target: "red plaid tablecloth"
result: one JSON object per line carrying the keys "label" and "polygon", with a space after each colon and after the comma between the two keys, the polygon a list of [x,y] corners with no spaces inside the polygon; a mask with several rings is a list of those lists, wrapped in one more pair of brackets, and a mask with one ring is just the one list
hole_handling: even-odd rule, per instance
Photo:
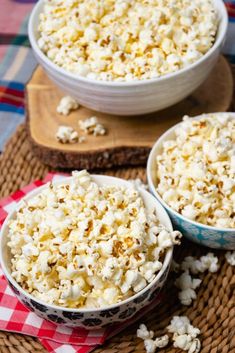
{"label": "red plaid tablecloth", "polygon": [[[157,297],[152,304],[143,310],[131,319],[125,322],[125,324],[113,325],[105,329],[96,330],[76,329],[69,328],[54,324],[39,317],[19,302],[7,283],[0,267],[0,330],[16,332],[38,337],[42,344],[47,348],[49,352],[58,353],[87,353],[103,343],[109,338],[116,334],[135,321],[139,319],[142,315],[151,310],[159,303],[161,296]],[[65,175],[49,173],[43,181],[36,181],[20,190],[8,197],[0,200],[0,226],[2,225],[9,212],[15,208],[18,201],[28,193],[38,187],[50,181],[59,180]]]}

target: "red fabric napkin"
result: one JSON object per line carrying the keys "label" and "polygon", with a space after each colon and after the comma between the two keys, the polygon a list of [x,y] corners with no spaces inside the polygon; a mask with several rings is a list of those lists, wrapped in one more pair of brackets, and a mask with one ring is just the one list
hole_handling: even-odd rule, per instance
{"label": "red fabric napkin", "polygon": [[[38,338],[43,345],[47,348],[49,352],[56,353],[88,353],[105,342],[105,340],[113,336],[138,319],[144,314],[154,308],[160,301],[161,297],[159,295],[148,307],[143,309],[132,318],[123,324],[113,325],[105,329],[95,330],[88,330],[80,328],[70,328],[52,323],[39,317],[19,302],[15,295],[10,288],[0,268],[0,330],[10,331],[33,336]],[[18,201],[29,192],[38,187],[48,182],[64,178],[65,175],[49,173],[43,181],[36,181],[20,190],[8,197],[0,200],[0,228],[9,212],[14,209]]]}

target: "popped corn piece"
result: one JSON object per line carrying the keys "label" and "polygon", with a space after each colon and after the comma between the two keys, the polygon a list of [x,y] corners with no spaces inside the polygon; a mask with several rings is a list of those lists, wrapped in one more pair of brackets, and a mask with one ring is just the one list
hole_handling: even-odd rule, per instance
{"label": "popped corn piece", "polygon": [[185,271],[189,271],[194,274],[202,273],[206,271],[207,270],[210,272],[217,272],[219,267],[218,260],[218,258],[212,253],[208,253],[207,255],[203,256],[202,255],[199,259],[195,259],[195,258],[191,256],[185,257],[181,265],[181,269]]}
{"label": "popped corn piece", "polygon": [[[45,189],[39,194],[27,202],[23,202],[14,219],[9,222],[9,240],[8,245],[12,255],[12,275],[21,286],[35,297],[52,304],[64,307],[79,308],[98,308],[117,303],[137,293],[147,286],[161,269],[165,250],[173,245],[174,241],[166,242],[159,248],[158,241],[159,233],[165,229],[160,223],[155,211],[146,208],[139,192],[131,184],[127,187],[109,186],[100,186],[94,182],[92,177],[86,170],[72,172],[73,177],[69,182],[55,183],[48,183]],[[166,231],[170,239],[175,239],[174,232]]]}
{"label": "popped corn piece", "polygon": [[26,257],[37,256],[39,255],[39,251],[37,247],[30,243],[27,244],[22,247],[22,252]]}
{"label": "popped corn piece", "polygon": [[163,348],[167,346],[169,342],[169,338],[168,335],[164,335],[164,336],[156,338],[155,340],[147,338],[148,339],[144,339],[144,344],[146,352],[147,353],[154,353],[157,349],[158,348]]}
{"label": "popped corn piece", "polygon": [[147,327],[145,326],[147,325],[141,324],[137,330],[137,337],[138,337],[144,340],[147,339],[152,339],[154,335],[154,332],[152,331],[148,331]]}
{"label": "popped corn piece", "polygon": [[146,326],[147,325],[141,324],[137,330],[137,337],[142,338],[140,339],[144,340],[144,345],[147,353],[153,353],[155,352],[157,348],[163,348],[168,345],[169,341],[169,336],[167,335],[163,335],[165,336],[158,337],[154,340],[153,341],[154,332],[152,331],[148,331],[148,330]]}
{"label": "popped corn piece", "polygon": [[169,336],[166,334],[160,337],[157,337],[155,340],[156,347],[159,348],[163,348],[167,346],[169,342]]}
{"label": "popped corn piece", "polygon": [[188,351],[188,353],[199,353],[201,348],[201,344],[199,339],[197,338],[191,339],[193,338],[189,335],[185,334],[183,335],[176,335],[173,337],[174,341],[173,345],[174,345],[175,348],[179,348],[183,350]]}
{"label": "popped corn piece", "polygon": [[182,304],[185,305],[189,305],[191,304],[193,299],[196,299],[196,294],[195,289],[200,285],[201,281],[200,279],[192,279],[187,270],[187,272],[184,272],[181,276],[176,279],[175,283],[176,287],[180,289],[180,291],[178,294],[179,299]]}
{"label": "popped corn piece", "polygon": [[70,143],[74,143],[78,142],[79,138],[78,134],[72,127],[66,126],[61,126],[63,125],[59,126],[58,130],[56,134],[56,139],[57,137],[58,142],[65,144]]}
{"label": "popped corn piece", "polygon": [[218,259],[213,253],[209,253],[206,255],[201,257],[200,260],[203,266],[207,268],[209,272],[213,273],[217,272],[219,267],[218,263]]}
{"label": "popped corn piece", "polygon": [[68,115],[70,112],[79,108],[79,104],[78,103],[75,99],[70,96],[64,96],[60,101],[58,106],[57,107],[57,111],[59,114]]}
{"label": "popped corn piece", "polygon": [[162,0],[155,0],[119,1],[111,0],[104,3],[102,0],[92,0],[78,1],[75,7],[74,2],[67,2],[66,0],[49,2],[45,0],[43,10],[39,17],[38,29],[39,33],[38,46],[52,62],[70,72],[96,80],[117,81],[125,81],[149,79],[158,77],[186,67],[201,58],[212,46],[215,40],[218,24],[218,16],[212,0],[201,1],[194,0],[193,5],[190,0],[179,1]]}
{"label": "popped corn piece", "polygon": [[174,244],[180,244],[180,239],[182,236],[182,234],[178,231],[168,232],[167,230],[163,230],[159,233],[158,240],[158,244],[160,248],[166,248],[171,246]]}
{"label": "popped corn piece", "polygon": [[155,343],[153,339],[146,339],[144,340],[144,344],[146,352],[147,353],[155,353],[155,352],[157,348]]}
{"label": "popped corn piece", "polygon": [[83,131],[87,134],[91,134],[95,136],[105,135],[107,131],[106,130],[102,124],[98,123],[98,121],[97,117],[93,116],[95,117],[88,118],[84,120],[79,120],[79,125],[82,131]]}
{"label": "popped corn piece", "polygon": [[178,336],[186,334],[192,336],[190,337],[195,338],[200,334],[200,330],[197,328],[191,325],[189,320],[188,317],[184,316],[174,316],[171,320],[170,325],[167,326],[168,333],[169,332],[178,335]]}
{"label": "popped corn piece", "polygon": [[181,335],[187,333],[188,327],[190,324],[190,323],[189,319],[185,316],[174,316],[171,320],[170,325],[167,326],[168,333],[169,332],[175,334],[173,333],[177,333],[179,335]]}
{"label": "popped corn piece", "polygon": [[181,269],[184,271],[189,271],[193,274],[196,274],[205,272],[207,268],[206,267],[201,261],[196,259],[192,256],[189,256],[185,257],[181,265]]}
{"label": "popped corn piece", "polygon": [[[186,117],[183,118],[183,122],[175,129],[175,135],[171,140],[163,142],[163,152],[156,157],[157,177],[157,191],[168,205],[188,219],[211,226],[221,228],[235,228],[234,206],[235,198],[235,183],[233,165],[235,136],[234,132],[235,128],[235,118],[228,113],[214,114],[213,113],[200,116],[197,120]],[[216,265],[214,265],[214,271],[216,271]]]}
{"label": "popped corn piece", "polygon": [[226,261],[232,266],[235,266],[235,251],[227,251],[225,254]]}

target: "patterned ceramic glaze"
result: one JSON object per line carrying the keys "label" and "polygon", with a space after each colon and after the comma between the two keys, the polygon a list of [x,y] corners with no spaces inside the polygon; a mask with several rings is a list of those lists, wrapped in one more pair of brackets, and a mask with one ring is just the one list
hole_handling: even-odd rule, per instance
{"label": "patterned ceramic glaze", "polygon": [[[181,231],[184,236],[193,241],[202,245],[212,248],[218,249],[222,249],[235,250],[235,229],[220,229],[215,227],[209,226],[196,222],[190,220],[184,217],[174,210],[167,205],[161,197],[156,190],[156,173],[157,169],[156,162],[156,156],[162,152],[162,146],[163,142],[171,139],[175,137],[174,131],[178,124],[165,132],[157,141],[154,145],[149,156],[147,166],[147,175],[149,187],[151,192],[161,203],[167,211],[170,217],[175,228]],[[235,118],[235,113],[228,113],[231,115]],[[200,116],[193,118],[196,119],[200,119]],[[218,113],[219,115],[224,114],[222,113]]]}
{"label": "patterned ceramic glaze", "polygon": [[215,42],[208,52],[197,61],[191,65],[185,68],[158,78],[138,81],[118,82],[109,82],[94,80],[70,73],[61,68],[48,59],[46,55],[40,50],[37,44],[38,32],[38,19],[43,7],[43,0],[39,0],[35,6],[30,17],[28,30],[29,38],[35,56],[37,60],[47,73],[50,79],[63,91],[77,99],[80,104],[96,111],[119,115],[135,115],[144,114],[159,110],[170,106],[183,99],[196,89],[206,78],[216,63],[225,38],[228,22],[228,15],[224,4],[222,0],[213,0],[214,4],[219,16],[219,24]]}
{"label": "patterned ceramic glaze", "polygon": [[[111,323],[123,322],[131,317],[144,307],[152,302],[159,293],[167,277],[170,267],[173,249],[169,249],[166,253],[162,268],[151,283],[138,293],[127,299],[115,305],[97,309],[70,309],[48,304],[37,299],[21,288],[19,284],[12,278],[11,274],[10,263],[11,257],[10,250],[7,246],[8,222],[10,219],[14,218],[17,210],[21,206],[22,200],[13,212],[9,213],[2,227],[0,241],[0,259],[3,272],[11,288],[22,303],[39,316],[50,321],[66,326],[73,327],[81,327],[89,329],[99,329]],[[149,193],[142,189],[140,193],[147,209],[155,209],[160,220],[168,229],[172,230],[172,225],[169,217],[164,209],[158,201]],[[106,176],[99,176],[97,175],[92,177],[98,185],[104,185],[131,186],[127,181],[117,178]],[[47,186],[43,186],[36,189],[27,195],[24,200],[31,198],[42,191]],[[69,183],[72,177],[67,177],[65,183]],[[65,181],[64,179],[54,183],[61,184]]]}

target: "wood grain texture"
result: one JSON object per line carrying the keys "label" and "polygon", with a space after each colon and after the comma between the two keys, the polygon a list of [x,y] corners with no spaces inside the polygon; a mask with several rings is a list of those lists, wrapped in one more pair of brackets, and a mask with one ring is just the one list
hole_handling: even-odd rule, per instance
{"label": "wood grain texture", "polygon": [[[186,114],[193,116],[203,113],[228,110],[232,101],[233,87],[233,81],[230,67],[224,58],[221,56],[216,66],[204,84],[190,96],[181,102],[167,109],[152,114],[133,117],[113,116],[95,112],[83,107],[67,116],[61,116],[56,112],[56,108],[63,94],[47,77],[41,68],[37,68],[27,86],[27,116],[28,132],[32,148],[36,156],[45,163],[53,167],[70,168],[85,168],[89,169],[128,165],[143,165],[146,161],[150,148],[156,140],[163,132],[176,123]],[[99,120],[108,130],[108,135],[99,137],[87,136],[86,142],[64,145],[56,141],[55,135],[59,125],[70,125],[82,135],[78,125],[78,121],[92,116],[97,115]]]}

